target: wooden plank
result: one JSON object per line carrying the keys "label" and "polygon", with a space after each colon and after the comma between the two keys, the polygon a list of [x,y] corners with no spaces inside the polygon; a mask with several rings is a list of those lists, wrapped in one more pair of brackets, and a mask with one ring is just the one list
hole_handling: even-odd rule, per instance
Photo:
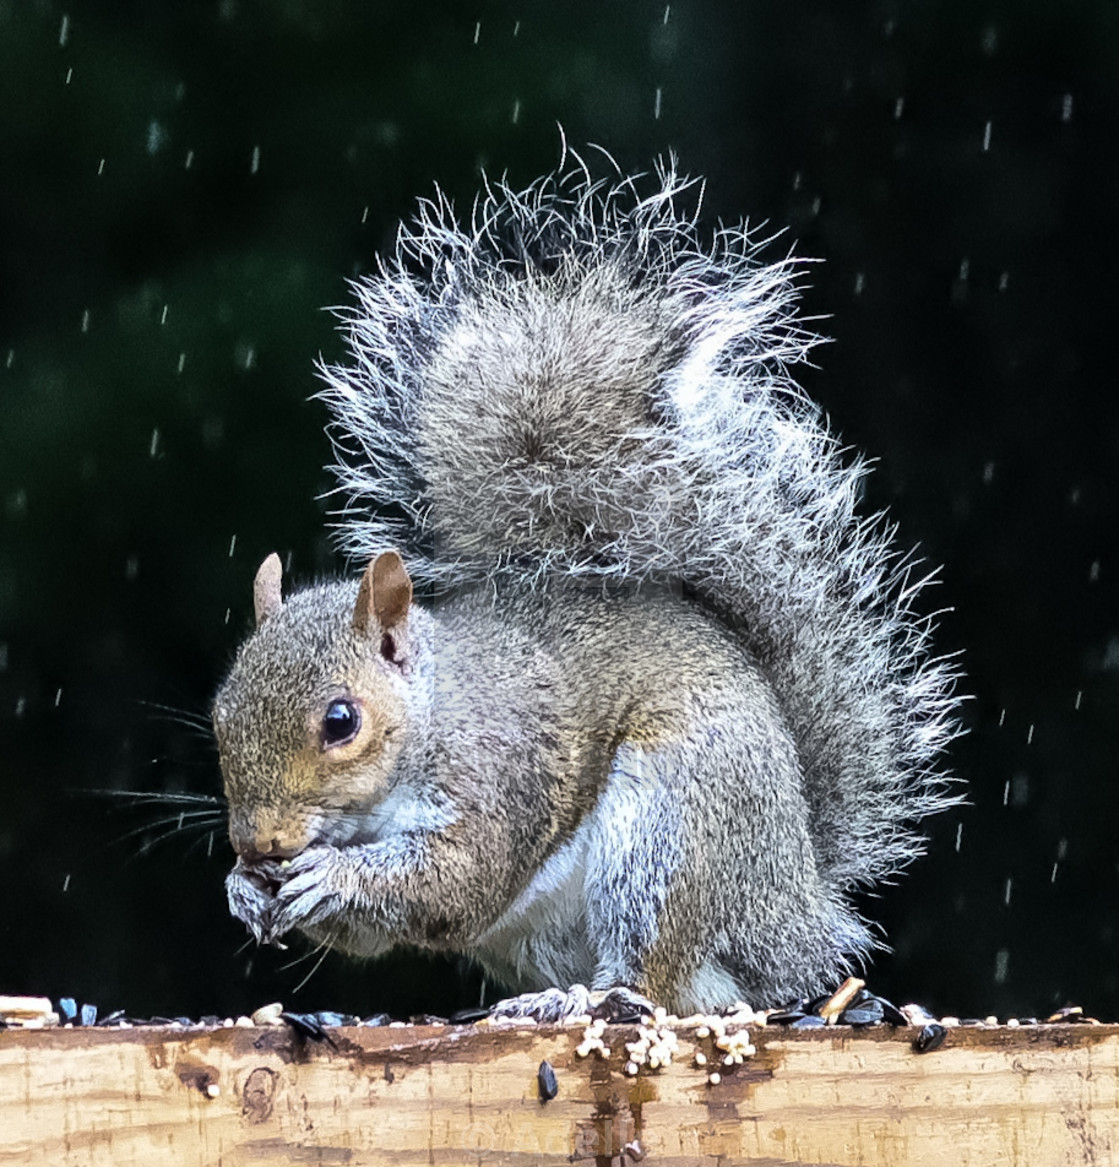
{"label": "wooden plank", "polygon": [[[726,1071],[716,1086],[693,1060],[697,1048],[714,1057],[711,1042],[682,1027],[674,1064],[630,1078],[623,1069],[634,1027],[607,1030],[610,1059],[575,1057],[583,1029],[436,1027],[331,1029],[335,1047],[307,1042],[283,1028],[0,1031],[0,1163],[72,1167],[161,1167],[165,1164],[347,1164],[364,1167],[413,1164],[530,1165],[611,1164],[703,1165],[858,1164],[865,1167],[1108,1164],[1119,1161],[1119,1025],[955,1028],[942,1048],[921,1056],[912,1052],[912,1029],[753,1030],[757,1055]],[[560,1094],[545,1104],[538,1099],[537,1068],[545,1058],[555,1067]]]}

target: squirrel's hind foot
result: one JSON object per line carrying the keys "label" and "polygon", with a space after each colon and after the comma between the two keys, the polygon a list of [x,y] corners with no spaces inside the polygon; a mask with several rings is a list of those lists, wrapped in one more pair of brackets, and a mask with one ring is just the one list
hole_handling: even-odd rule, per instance
{"label": "squirrel's hind foot", "polygon": [[567,991],[557,988],[523,994],[502,1000],[496,1004],[490,1014],[491,1020],[504,1021],[532,1020],[540,1024],[559,1024],[577,1017],[590,1017],[596,1020],[600,1019],[612,1024],[636,1023],[643,1016],[653,1016],[655,1007],[652,1002],[636,991],[624,986],[615,987],[608,990],[588,990],[585,985],[575,984]]}

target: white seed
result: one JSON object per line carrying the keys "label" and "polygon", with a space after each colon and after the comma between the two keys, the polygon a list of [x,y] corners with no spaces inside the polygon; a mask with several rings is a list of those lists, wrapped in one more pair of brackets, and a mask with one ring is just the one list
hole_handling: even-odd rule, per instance
{"label": "white seed", "polygon": [[254,1026],[278,1026],[283,1024],[281,1017],[285,1007],[279,1002],[274,1002],[259,1008],[252,1013],[250,1020]]}

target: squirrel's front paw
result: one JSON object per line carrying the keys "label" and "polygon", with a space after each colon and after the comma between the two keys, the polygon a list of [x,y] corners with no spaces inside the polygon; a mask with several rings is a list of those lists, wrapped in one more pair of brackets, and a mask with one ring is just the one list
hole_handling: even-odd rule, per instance
{"label": "squirrel's front paw", "polygon": [[283,871],[283,881],[278,887],[272,904],[270,934],[272,938],[280,937],[292,930],[312,927],[340,914],[352,897],[350,873],[337,848],[318,846],[308,848],[293,859]]}
{"label": "squirrel's front paw", "polygon": [[232,916],[244,923],[258,943],[268,943],[272,936],[272,916],[274,897],[268,886],[253,870],[239,860],[226,879],[226,886],[228,905]]}

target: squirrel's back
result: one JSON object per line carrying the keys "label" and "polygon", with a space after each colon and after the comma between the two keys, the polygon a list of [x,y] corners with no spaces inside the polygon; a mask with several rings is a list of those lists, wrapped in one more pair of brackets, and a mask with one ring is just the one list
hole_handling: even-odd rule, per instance
{"label": "squirrel's back", "polygon": [[795,261],[762,262],[745,227],[724,228],[704,240],[689,186],[667,169],[646,198],[633,180],[597,184],[579,167],[540,180],[523,191],[490,185],[464,227],[444,199],[426,204],[378,276],[357,284],[359,304],[349,319],[351,364],[324,370],[346,509],[343,536],[356,558],[400,546],[416,579],[441,590],[509,578],[536,587],[559,575],[600,583],[653,581],[682,587],[731,626],[766,673],[796,743],[820,875],[839,894],[895,871],[921,850],[913,822],[954,801],[937,766],[939,751],[955,732],[954,669],[929,653],[930,621],[913,607],[924,580],[913,578],[913,561],[893,550],[893,531],[883,518],[856,512],[864,464],[845,455],[789,372],[816,340],[795,318]]}

